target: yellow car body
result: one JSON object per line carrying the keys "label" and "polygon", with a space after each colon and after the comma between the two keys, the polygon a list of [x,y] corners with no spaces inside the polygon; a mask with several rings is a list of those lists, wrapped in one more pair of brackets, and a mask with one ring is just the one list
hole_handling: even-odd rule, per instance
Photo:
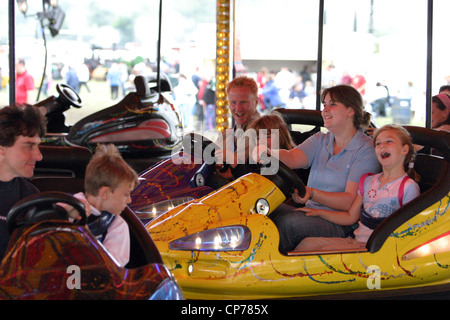
{"label": "yellow car body", "polygon": [[[420,183],[421,195],[403,206],[383,221],[373,232],[365,246],[344,248],[336,247],[329,251],[295,252],[284,255],[278,251],[279,235],[277,228],[270,218],[271,213],[290,196],[282,181],[289,180],[291,175],[286,173],[276,178],[250,173],[202,197],[175,207],[150,222],[146,227],[160,252],[165,265],[170,269],[180,285],[186,299],[252,299],[293,298],[319,296],[374,297],[407,296],[413,293],[450,293],[450,215],[449,211],[450,191],[450,133],[419,127],[406,126],[415,144],[427,147],[416,155],[414,168],[421,177]],[[292,125],[297,120],[308,121],[317,128],[322,125],[320,111],[283,109],[279,110]]]}
{"label": "yellow car body", "polygon": [[[448,211],[450,195],[448,194],[442,199],[397,228],[386,240],[378,251],[371,253],[365,248],[348,252],[342,251],[294,253],[288,256],[280,254],[278,250],[279,237],[277,228],[268,216],[256,213],[255,200],[263,198],[267,200],[271,212],[286,199],[283,194],[269,179],[255,173],[251,173],[236,180],[211,194],[177,207],[156,219],[146,226],[159,250],[166,266],[171,270],[181,287],[186,299],[250,299],[283,298],[342,293],[387,290],[426,286],[436,286],[450,283],[450,217]],[[251,234],[249,248],[239,251],[220,251],[220,248],[204,251],[198,250],[181,250],[170,248],[170,243],[183,237],[207,230],[236,225],[247,227]],[[431,242],[437,246],[442,246],[441,252],[426,254],[422,257],[411,256],[411,252],[425,251],[423,245]]]}

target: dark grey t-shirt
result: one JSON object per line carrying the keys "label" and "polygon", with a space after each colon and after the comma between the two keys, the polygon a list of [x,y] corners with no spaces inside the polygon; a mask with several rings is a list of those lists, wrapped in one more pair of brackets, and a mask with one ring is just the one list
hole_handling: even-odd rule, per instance
{"label": "dark grey t-shirt", "polygon": [[28,196],[39,192],[39,190],[30,182],[26,179],[17,177],[8,182],[4,182],[0,181],[0,260],[2,260],[9,242],[10,237],[6,225],[6,218],[8,213],[15,203],[24,198]]}

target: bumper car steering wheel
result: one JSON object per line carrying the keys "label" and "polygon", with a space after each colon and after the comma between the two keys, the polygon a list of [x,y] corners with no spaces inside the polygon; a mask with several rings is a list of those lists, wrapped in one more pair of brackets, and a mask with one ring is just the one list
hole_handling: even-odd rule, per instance
{"label": "bumper car steering wheel", "polygon": [[16,203],[13,208],[9,212],[6,221],[8,231],[11,235],[16,228],[34,224],[38,222],[49,220],[68,220],[69,216],[66,210],[56,203],[61,203],[68,204],[77,210],[81,218],[81,219],[75,222],[80,225],[85,225],[87,220],[84,204],[81,201],[66,193],[58,192],[44,192],[29,196]]}
{"label": "bumper car steering wheel", "polygon": [[[270,163],[258,163],[260,169],[260,173],[262,173],[264,168],[268,168],[269,164],[278,162],[278,168],[276,172],[264,176],[271,180],[282,191],[286,198],[290,198],[294,191],[294,189],[297,189],[300,196],[303,197],[306,192],[306,188],[303,182],[295,172],[278,159],[272,156]],[[219,147],[213,142],[204,136],[194,133],[190,133],[188,138],[183,139],[183,147],[189,154],[201,157],[207,156],[214,160],[214,150]],[[230,165],[224,163],[224,167],[220,170],[226,171]],[[201,142],[201,148],[195,146],[199,144]],[[197,153],[201,151],[201,155]],[[189,142],[189,145],[185,144]]]}
{"label": "bumper car steering wheel", "polygon": [[[290,168],[278,159],[272,156],[270,164],[272,164],[278,160],[278,168],[274,171],[271,167],[272,174],[263,175],[270,180],[282,191],[286,198],[290,198],[294,192],[294,188],[298,190],[298,194],[302,197],[304,197],[306,193],[306,188],[301,178]],[[268,164],[260,164],[262,173],[263,168],[267,168]]]}
{"label": "bumper car steering wheel", "polygon": [[76,108],[81,108],[82,104],[82,100],[78,94],[73,88],[66,84],[57,84],[56,89],[59,94],[59,97],[57,98],[58,102],[62,105],[71,105],[75,107]]}

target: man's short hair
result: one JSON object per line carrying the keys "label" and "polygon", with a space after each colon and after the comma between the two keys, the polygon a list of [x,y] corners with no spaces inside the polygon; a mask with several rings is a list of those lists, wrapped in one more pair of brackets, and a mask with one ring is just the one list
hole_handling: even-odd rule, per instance
{"label": "man's short hair", "polygon": [[138,182],[138,177],[136,172],[127,164],[114,144],[107,144],[109,145],[100,144],[86,168],[85,179],[85,193],[90,195],[97,196],[101,187],[105,186],[109,187],[114,191],[119,186],[121,182],[125,182],[134,183],[135,187]]}
{"label": "man's short hair", "polygon": [[258,86],[255,80],[252,78],[245,76],[239,76],[234,79],[230,82],[228,84],[226,90],[227,94],[229,93],[230,89],[235,88],[243,88],[248,87],[256,99],[258,96]]}
{"label": "man's short hair", "polygon": [[15,105],[7,106],[1,109],[0,110],[0,146],[11,147],[19,136],[33,137],[36,136],[43,137],[46,132],[46,119],[39,110],[39,109],[27,104],[23,105]]}

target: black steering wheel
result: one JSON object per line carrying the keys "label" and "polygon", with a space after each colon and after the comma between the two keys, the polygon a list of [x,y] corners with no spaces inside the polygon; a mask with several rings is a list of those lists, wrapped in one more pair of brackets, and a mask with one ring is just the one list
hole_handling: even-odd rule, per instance
{"label": "black steering wheel", "polygon": [[29,196],[16,203],[9,212],[6,220],[7,228],[10,234],[18,227],[34,224],[41,221],[52,220],[68,220],[69,217],[67,211],[63,208],[57,205],[57,203],[64,203],[69,205],[76,209],[79,212],[81,219],[75,222],[80,225],[85,225],[87,220],[84,203],[67,193],[59,192],[43,192]]}
{"label": "black steering wheel", "polygon": [[[182,142],[183,148],[186,151],[190,154],[203,159],[208,165],[216,164],[217,159],[215,156],[215,150],[220,149],[217,145],[209,139],[197,133],[192,132],[185,135]],[[229,167],[230,164],[224,163],[220,170],[222,172],[226,171]]]}
{"label": "black steering wheel", "polygon": [[[304,197],[306,193],[306,188],[303,182],[293,170],[286,165],[281,161],[273,156],[272,155],[270,163],[264,164],[260,164],[261,174],[270,180],[282,191],[286,198],[290,198],[294,192],[294,189],[297,189],[300,197]],[[278,163],[279,164],[274,167],[271,166]]]}
{"label": "black steering wheel", "polygon": [[[294,189],[297,189],[300,196],[303,197],[306,193],[306,188],[303,182],[296,173],[282,162],[273,156],[265,160],[271,160],[265,163],[258,163],[260,169],[259,173],[265,176],[273,182],[282,192],[289,199],[294,192]],[[191,133],[183,138],[183,148],[190,154],[202,157],[206,156],[215,159],[214,152],[218,146],[209,139],[199,134]],[[275,169],[272,166],[273,164],[278,164]],[[198,147],[201,142],[201,148]],[[228,164],[224,164],[224,166],[228,166]]]}
{"label": "black steering wheel", "polygon": [[71,105],[75,107],[76,108],[81,108],[82,106],[82,101],[80,97],[76,91],[73,88],[66,84],[57,84],[56,89],[59,94],[59,96],[57,99],[60,104],[65,105]]}
{"label": "black steering wheel", "polygon": [[187,134],[183,137],[182,147],[185,151],[192,155],[203,158],[206,150],[208,159],[203,159],[209,162],[216,160],[214,156],[215,155],[215,151],[218,146],[213,142],[209,139],[197,133],[192,132]]}

